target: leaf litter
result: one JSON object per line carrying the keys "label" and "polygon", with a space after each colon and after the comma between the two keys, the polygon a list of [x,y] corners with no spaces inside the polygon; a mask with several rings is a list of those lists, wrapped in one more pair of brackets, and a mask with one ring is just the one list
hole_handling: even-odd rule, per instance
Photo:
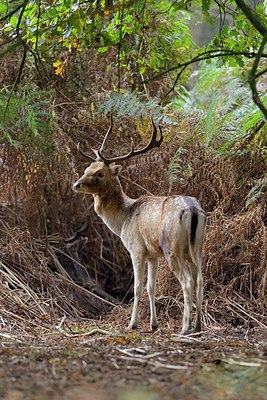
{"label": "leaf litter", "polygon": [[201,336],[180,336],[167,329],[159,330],[155,333],[139,330],[132,332],[124,332],[123,326],[92,321],[76,321],[66,319],[51,327],[50,331],[42,328],[34,328],[34,335],[21,330],[1,330],[0,341],[0,398],[4,400],[15,399],[67,399],[75,395],[79,399],[109,399],[113,400],[132,399],[169,399],[173,398],[190,399],[204,399],[209,392],[210,398],[223,399],[266,399],[267,347],[267,340],[266,330],[259,328],[247,332],[241,329],[211,328],[204,331]]}

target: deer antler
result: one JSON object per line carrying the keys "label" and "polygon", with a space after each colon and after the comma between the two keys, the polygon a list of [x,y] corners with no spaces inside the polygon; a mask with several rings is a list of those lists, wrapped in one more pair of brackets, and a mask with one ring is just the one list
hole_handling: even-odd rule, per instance
{"label": "deer antler", "polygon": [[110,125],[102,143],[97,150],[91,148],[97,158],[95,160],[90,156],[81,150],[79,144],[77,146],[80,153],[84,156],[88,158],[92,161],[96,161],[99,160],[103,161],[107,165],[108,165],[114,162],[122,161],[128,159],[137,155],[143,154],[147,152],[156,147],[160,147],[161,143],[162,143],[163,139],[162,129],[160,125],[158,126],[160,133],[159,139],[157,139],[157,128],[152,118],[151,117],[151,122],[153,127],[153,131],[149,143],[145,147],[135,150],[133,146],[130,151],[126,155],[109,158],[106,158],[102,153],[104,149],[106,143],[109,136],[112,132],[113,122],[113,118],[111,113],[110,115]]}
{"label": "deer antler", "polygon": [[102,151],[104,147],[106,142],[109,135],[112,131],[113,121],[112,113],[110,113],[110,125],[102,143],[98,150],[91,148],[96,157],[96,159],[95,159],[88,154],[81,150],[80,145],[80,143],[78,143],[77,148],[80,153],[85,157],[89,159],[93,162],[101,159],[101,156],[99,155],[99,151]]}
{"label": "deer antler", "polygon": [[95,159],[86,153],[82,151],[80,147],[80,143],[78,143],[77,146],[77,150],[85,157],[89,159],[93,162],[95,161]]}
{"label": "deer antler", "polygon": [[114,162],[122,161],[128,159],[137,155],[143,154],[156,147],[160,146],[163,140],[163,136],[161,127],[159,125],[160,136],[159,140],[158,138],[157,140],[157,128],[152,118],[151,119],[152,124],[153,126],[153,130],[152,135],[148,144],[144,147],[140,149],[135,150],[133,146],[130,151],[126,155],[109,158],[104,157],[102,153],[105,144],[109,135],[112,131],[112,126],[113,124],[112,115],[110,119],[111,121],[110,126],[101,145],[98,149],[97,151],[94,151],[98,159],[100,159],[107,165],[108,165]]}

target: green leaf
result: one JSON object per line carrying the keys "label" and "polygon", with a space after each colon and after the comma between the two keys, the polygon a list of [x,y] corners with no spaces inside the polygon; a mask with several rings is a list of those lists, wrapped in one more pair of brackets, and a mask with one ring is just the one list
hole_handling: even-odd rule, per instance
{"label": "green leaf", "polygon": [[12,27],[15,28],[17,27],[18,19],[19,18],[15,15],[12,15],[9,21]]}
{"label": "green leaf", "polygon": [[0,4],[0,13],[1,13],[5,14],[7,11],[7,4],[1,3]]}
{"label": "green leaf", "polygon": [[139,71],[140,75],[144,75],[143,74],[146,70],[146,66],[144,66],[140,68]]}
{"label": "green leaf", "polygon": [[98,50],[99,53],[103,53],[107,52],[108,48],[108,46],[102,46],[104,47],[100,47]]}

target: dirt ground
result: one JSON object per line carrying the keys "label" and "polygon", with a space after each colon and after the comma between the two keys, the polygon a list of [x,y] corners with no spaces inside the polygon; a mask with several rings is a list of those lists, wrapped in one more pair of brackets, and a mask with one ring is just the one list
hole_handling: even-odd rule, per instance
{"label": "dirt ground", "polygon": [[105,323],[98,324],[94,321],[66,321],[51,328],[36,328],[30,322],[27,330],[22,331],[14,326],[11,330],[4,319],[1,324],[0,337],[0,399],[9,400],[35,399],[66,400],[72,399],[79,400],[157,400],[182,399],[186,400],[217,399],[259,400],[267,398],[267,333],[265,328],[254,328],[248,331],[236,328],[221,328],[214,326],[205,329],[201,336],[180,336],[168,329],[151,333],[147,331],[126,332],[123,327]]}

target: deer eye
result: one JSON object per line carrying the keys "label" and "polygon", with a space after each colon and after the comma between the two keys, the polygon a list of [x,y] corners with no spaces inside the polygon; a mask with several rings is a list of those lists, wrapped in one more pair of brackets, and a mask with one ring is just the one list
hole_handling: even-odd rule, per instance
{"label": "deer eye", "polygon": [[98,172],[97,175],[98,178],[103,178],[104,177],[104,173],[102,172]]}

